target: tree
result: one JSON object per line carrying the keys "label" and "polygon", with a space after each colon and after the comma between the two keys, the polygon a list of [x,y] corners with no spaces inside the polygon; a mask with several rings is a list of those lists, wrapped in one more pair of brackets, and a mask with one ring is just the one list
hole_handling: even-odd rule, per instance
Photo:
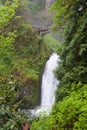
{"label": "tree", "polygon": [[57,103],[56,104],[54,107],[52,111],[52,115],[54,115],[54,120],[56,120],[56,122],[55,127],[56,125],[58,129],[62,129],[61,128],[69,130],[70,129],[74,129],[72,130],[79,129],[86,129],[87,127],[86,120],[87,122],[87,109],[86,111],[87,103],[86,105],[87,95],[86,91],[87,89],[87,84],[83,85],[83,84],[79,82],[78,84],[74,84],[73,82],[72,87],[72,89],[70,93],[71,94],[67,94],[69,95],[67,96],[61,101]]}
{"label": "tree", "polygon": [[14,40],[16,36],[15,33],[16,33],[15,30],[12,32],[7,29],[6,29],[8,25],[11,20],[15,15],[15,10],[17,9],[18,5],[16,1],[15,0],[12,4],[8,1],[4,4],[6,5],[1,5],[0,10],[0,60],[1,58],[0,63],[0,71],[2,76],[2,72],[4,75],[4,70],[5,68],[9,68],[9,64],[12,60],[11,61],[13,54],[13,48]]}
{"label": "tree", "polygon": [[86,17],[87,13],[87,7],[86,0],[79,0],[73,1],[75,0],[67,1],[69,0],[63,1],[58,0],[55,5],[54,11],[56,12],[55,15],[54,19],[56,27],[58,28],[62,26],[64,29],[63,34],[64,34],[62,46],[62,51],[60,55],[61,61],[61,63],[59,67],[56,72],[56,75],[60,81],[60,84],[58,88],[57,95],[57,100],[61,100],[64,96],[68,94],[68,90],[72,89],[71,88],[71,83],[76,82],[77,84],[80,80],[83,83],[87,83],[86,76],[87,78],[87,61],[86,57],[87,53],[87,40],[86,36],[87,26],[86,27],[87,23]]}
{"label": "tree", "polygon": [[14,79],[14,77],[11,72],[13,72],[9,69],[11,65],[12,67],[12,60],[14,53],[13,46],[16,35],[15,36],[16,31],[14,30],[12,31],[7,28],[7,27],[9,23],[15,16],[15,12],[18,7],[18,1],[16,0],[11,1],[6,1],[4,5],[3,3],[0,8],[0,129],[3,130],[5,129],[8,130],[14,129],[17,130],[21,127],[21,123],[23,123],[25,119],[26,121],[27,119],[26,113],[25,115],[24,112],[19,109],[18,108],[18,103],[15,103],[16,99],[17,91],[19,89],[17,85],[17,83]]}

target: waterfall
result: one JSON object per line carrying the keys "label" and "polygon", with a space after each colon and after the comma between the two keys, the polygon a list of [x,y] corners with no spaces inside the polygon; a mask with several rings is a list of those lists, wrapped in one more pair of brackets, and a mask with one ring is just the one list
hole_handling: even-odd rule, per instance
{"label": "waterfall", "polygon": [[57,66],[58,59],[59,59],[58,55],[54,53],[55,54],[52,54],[46,64],[45,70],[42,78],[42,87],[41,85],[42,90],[41,93],[42,91],[41,98],[41,106],[43,107],[44,106],[49,108],[50,107],[54,104],[55,100],[55,91],[57,87],[59,81],[56,79],[53,72]]}
{"label": "waterfall", "polygon": [[54,77],[54,72],[53,72],[57,66],[60,60],[58,55],[55,53],[53,53],[50,57],[46,64],[44,72],[42,78],[41,93],[41,106],[36,109],[32,110],[32,114],[33,112],[34,116],[37,116],[41,114],[39,113],[45,112],[45,114],[49,114],[49,112],[50,112],[53,105],[55,101],[55,91],[57,88],[57,86],[59,82],[55,76]]}
{"label": "waterfall", "polygon": [[41,93],[41,106],[31,111],[32,115],[37,116],[41,114],[39,113],[45,112],[45,114],[49,115],[49,111],[50,112],[53,105],[55,101],[55,91],[57,88],[57,86],[59,82],[55,76],[54,75],[54,71],[56,67],[57,67],[60,60],[58,55],[55,53],[53,53],[50,57],[46,64],[44,72],[42,78]]}

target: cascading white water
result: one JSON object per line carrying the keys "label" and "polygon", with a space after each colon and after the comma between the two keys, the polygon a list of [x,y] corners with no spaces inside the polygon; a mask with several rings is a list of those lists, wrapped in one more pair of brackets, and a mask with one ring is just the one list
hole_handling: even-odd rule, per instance
{"label": "cascading white water", "polygon": [[55,77],[53,72],[57,66],[60,60],[58,55],[55,53],[53,53],[50,57],[46,64],[45,70],[43,74],[42,80],[41,93],[41,106],[39,107],[34,111],[33,111],[35,116],[38,116],[40,113],[45,111],[47,115],[48,112],[48,115],[55,101],[55,91],[59,82]]}
{"label": "cascading white water", "polygon": [[42,91],[41,98],[41,106],[50,107],[52,107],[53,103],[54,105],[55,97],[55,91],[57,87],[59,81],[56,79],[53,72],[57,66],[57,64],[59,60],[59,59],[58,55],[54,53],[54,54],[51,55],[49,60],[47,61],[44,73],[42,79],[42,84],[41,89],[42,87],[41,93]]}

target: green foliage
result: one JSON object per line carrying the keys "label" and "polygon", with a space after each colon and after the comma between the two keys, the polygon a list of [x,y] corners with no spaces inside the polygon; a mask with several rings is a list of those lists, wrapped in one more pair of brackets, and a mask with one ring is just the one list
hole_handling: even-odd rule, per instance
{"label": "green foliage", "polygon": [[87,83],[86,85],[82,85],[81,83],[77,84],[73,84],[72,86],[72,90],[69,95],[64,98],[63,101],[60,102],[55,105],[53,109],[53,114],[56,115],[56,119],[58,120],[58,124],[57,124],[59,128],[69,128],[67,129],[73,128],[73,130],[78,129],[86,129],[87,127],[86,123],[87,119],[87,112],[86,108],[87,106],[86,102],[87,98],[87,92],[86,94],[87,88]]}
{"label": "green foliage", "polygon": [[31,128],[31,130],[40,130],[38,129],[43,130],[43,129],[46,130],[60,130],[64,129],[71,130],[81,129],[82,130],[82,129],[86,130],[87,128],[87,108],[86,110],[87,106],[87,84],[83,84],[79,82],[78,84],[73,83],[72,85],[72,89],[69,93],[68,96],[67,96],[61,101],[56,103],[53,108],[52,112],[49,117],[44,117],[39,120],[35,119],[37,120],[33,121]]}
{"label": "green foliage", "polygon": [[11,74],[10,76],[4,77],[0,77],[0,129],[2,130],[6,129],[7,130],[16,129],[14,130],[19,130],[24,122],[28,121],[28,120],[27,116],[25,112],[19,109],[18,110],[19,105],[20,104],[16,102],[16,98],[17,92],[19,89],[17,82],[15,81],[13,76]]}
{"label": "green foliage", "polygon": [[[57,1],[56,6],[54,10],[59,12],[57,17],[57,12],[55,16],[59,20],[55,19],[57,20],[55,24],[60,28],[61,26],[64,28],[63,35],[64,33],[63,40],[62,49],[60,55],[61,60],[61,64],[60,65],[58,69],[57,67],[56,74],[57,78],[60,80],[60,84],[58,88],[56,96],[57,101],[60,100],[61,100],[68,94],[68,90],[71,90],[71,83],[76,82],[77,84],[80,80],[83,83],[87,83],[86,76],[87,78],[87,61],[85,57],[86,57],[87,53],[86,43],[87,43],[86,33],[85,33],[87,28],[86,26],[87,22],[86,20],[87,10],[86,3],[84,0],[83,2],[80,0],[75,1],[71,0],[72,1],[65,1],[67,2],[61,1]],[[62,23],[58,24],[63,15],[63,20],[65,24],[62,25]],[[58,9],[62,8],[61,9],[61,10]],[[61,11],[62,10],[64,11]]]}
{"label": "green foliage", "polygon": [[[87,52],[86,44],[87,44],[86,32],[87,28],[86,24],[87,24],[86,18],[87,12],[87,8],[86,1],[76,0],[75,2],[74,0],[68,1],[69,0],[63,1],[59,0],[53,5],[52,9],[53,8],[55,12],[54,23],[54,28],[58,29],[59,28],[64,28],[63,35],[63,40],[62,49],[60,55],[61,61],[60,65],[57,69],[55,74],[60,81],[60,83],[56,92],[56,106],[55,104],[52,113],[53,116],[54,114],[54,119],[56,123],[55,125],[59,130],[63,128],[71,129],[75,130],[76,129],[85,129],[87,128],[86,123],[87,114],[86,107],[87,93],[86,95],[87,87],[87,78],[86,80],[87,74],[87,62],[86,58]],[[82,84],[79,82],[80,80],[82,83]]]}
{"label": "green foliage", "polygon": [[[1,5],[0,12],[1,12],[0,15],[0,60],[1,58],[0,63],[0,70],[1,74],[4,74],[4,70],[6,67],[9,68],[9,63],[10,63],[12,62],[13,50],[14,38],[15,40],[16,34],[15,35],[16,31],[12,32],[5,30],[6,26],[8,26],[8,25],[11,20],[15,15],[15,10],[17,9],[18,5],[17,6],[17,1],[13,1],[12,5],[11,3],[7,4],[6,2],[6,5]],[[7,73],[9,73],[8,70]]]}
{"label": "green foliage", "polygon": [[[37,91],[39,91],[39,85],[38,87],[39,81],[38,82],[39,77],[40,73],[41,73],[45,63],[48,56],[49,55],[45,45],[43,39],[39,38],[35,33],[30,24],[26,22],[26,19],[22,19],[24,18],[18,15],[22,13],[21,7],[23,10],[26,6],[26,1],[23,5],[23,7],[22,7],[22,3],[25,1],[18,1],[18,3],[14,1],[15,2],[8,1],[2,5],[3,9],[3,15],[1,15],[2,19],[3,19],[1,28],[0,29],[0,51],[0,71],[2,76],[5,75],[10,75],[10,74],[14,75],[14,76],[18,83],[22,85],[20,86],[25,86],[25,83],[29,88],[30,86],[29,90],[32,90],[30,95],[35,95],[32,93],[36,93],[34,91],[35,87],[38,88]],[[28,107],[33,104],[37,104],[38,100],[36,97],[37,102],[32,100]],[[5,20],[6,23],[4,23],[4,19],[5,19],[8,18],[6,22]],[[6,14],[5,11],[5,10],[7,10]],[[30,82],[29,84],[28,79]],[[27,83],[27,81],[28,82],[28,86]],[[4,14],[5,12],[5,16]],[[9,14],[11,13],[11,15]],[[32,84],[31,82],[32,80]],[[9,12],[10,10],[10,13]]]}
{"label": "green foliage", "polygon": [[13,29],[13,30],[9,28],[9,23],[11,23],[13,18],[15,17],[15,12],[18,7],[18,1],[17,0],[11,1],[4,1],[3,5],[0,6],[0,40],[0,129],[3,130],[9,130],[13,129],[18,130],[25,119],[27,122],[27,115],[22,111],[18,109],[19,105],[20,104],[15,102],[17,97],[17,92],[19,89],[18,84],[14,78],[13,74],[12,76],[13,68],[13,64],[14,50],[14,46],[16,35],[16,30]]}
{"label": "green foliage", "polygon": [[[69,1],[67,0],[65,1],[57,0],[53,6],[52,8],[53,8],[55,14],[54,17],[54,28],[59,29],[59,28],[63,28],[63,41],[62,48],[60,54],[61,61],[60,65],[57,69],[55,74],[56,76],[60,81],[60,83],[56,92],[56,106],[55,104],[51,115],[53,118],[53,120],[51,121],[55,122],[55,124],[53,128],[55,130],[60,130],[65,128],[68,129],[74,129],[72,130],[81,129],[87,129],[87,124],[86,126],[87,118],[87,112],[86,107],[87,107],[86,103],[87,97],[87,78],[86,80],[87,74],[87,61],[86,57],[87,53],[87,39],[86,35],[87,27],[87,22],[86,18],[87,14],[87,5],[85,0],[78,0],[74,1],[74,0]],[[51,127],[50,130],[52,129]]]}
{"label": "green foliage", "polygon": [[[47,58],[49,55],[48,50],[47,50],[43,40],[39,39],[38,37],[33,30],[30,24],[26,23],[24,19],[19,16],[20,12],[20,9],[22,5],[23,1],[11,0],[5,0],[0,3],[0,31],[0,129],[3,130],[10,130],[12,129],[19,130],[24,122],[28,122],[29,120],[26,113],[19,108],[28,108],[38,104],[39,100],[39,77],[41,73]],[[28,87],[25,90],[27,94],[21,96],[23,97],[20,100],[20,96],[18,100],[18,95],[19,97],[20,93],[24,94],[24,90],[23,86],[24,87]],[[38,93],[35,95],[36,91]]]}
{"label": "green foliage", "polygon": [[11,109],[9,106],[3,105],[2,105],[0,109],[0,129],[2,130],[6,130],[4,129],[9,130],[14,130],[12,129],[19,130],[21,127],[22,129],[22,124],[26,122],[29,122],[28,118],[26,114],[23,110],[17,109],[19,110],[15,110],[15,108],[14,106],[12,110],[12,106]]}
{"label": "green foliage", "polygon": [[[87,74],[87,57],[86,59],[87,51],[87,39],[86,35],[87,27],[87,4],[85,0],[66,0],[60,1],[62,0],[57,0],[53,6],[52,8],[53,8],[55,15],[54,20],[55,22],[54,27],[56,27],[56,29],[60,28],[64,28],[64,34],[62,48],[60,54],[61,62],[59,68],[57,68],[55,75],[60,81],[56,94],[56,103],[53,108],[52,112],[49,117],[44,117],[40,119],[36,119],[32,124],[31,129],[34,130],[60,130],[64,129],[71,130],[76,130],[76,129],[80,130],[84,129],[85,130],[87,129],[87,102],[87,78],[86,80]],[[46,35],[46,39],[52,39],[47,37]],[[53,46],[50,45],[52,48],[53,50]]]}
{"label": "green foliage", "polygon": [[50,35],[48,34],[44,36],[44,39],[48,48],[55,52],[59,54],[61,52],[62,46],[61,48],[61,43],[60,43]]}
{"label": "green foliage", "polygon": [[10,20],[15,14],[15,9],[18,7],[17,0],[13,1],[12,5],[9,1],[5,3],[7,4],[5,6],[3,5],[0,6],[0,29],[4,26],[6,26]]}
{"label": "green foliage", "polygon": [[[49,116],[49,117],[44,116],[43,118],[39,119],[35,118],[37,119],[33,120],[31,127],[31,130],[52,130],[53,127],[54,129],[55,121],[53,121],[53,116]],[[56,128],[56,130],[57,130],[57,129]]]}

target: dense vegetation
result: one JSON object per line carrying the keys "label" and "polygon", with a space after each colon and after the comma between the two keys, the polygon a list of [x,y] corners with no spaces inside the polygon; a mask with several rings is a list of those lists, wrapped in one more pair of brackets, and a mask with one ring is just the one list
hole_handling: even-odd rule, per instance
{"label": "dense vegetation", "polygon": [[87,29],[87,1],[85,0],[61,0],[57,0],[53,6],[52,7],[53,10],[55,14],[54,17],[54,24],[53,28],[57,30],[62,28],[63,30],[63,34],[62,39],[63,37],[62,48],[60,54],[61,61],[59,66],[56,71],[55,74],[60,81],[56,94],[56,102],[53,108],[52,112],[49,117],[43,117],[45,118],[39,120],[32,124],[32,130],[59,130],[65,129],[70,130],[82,130],[82,129],[86,130],[87,128],[87,79],[87,57],[86,59],[87,53],[87,39],[86,35]]}
{"label": "dense vegetation", "polygon": [[52,34],[48,34],[44,36],[44,39],[46,43],[46,46],[49,47],[47,48],[51,50],[51,52],[55,52],[59,54],[61,51],[61,43],[54,38],[56,37],[52,37],[54,35],[53,34],[56,34],[54,33],[53,33],[51,37],[51,35]]}
{"label": "dense vegetation", "polygon": [[49,45],[51,49],[55,51],[59,54],[61,59],[59,67],[56,69],[55,73],[56,77],[61,81],[56,92],[56,102],[53,107],[52,111],[48,117],[45,116],[39,120],[38,117],[34,119],[31,126],[31,130],[59,130],[63,129],[72,130],[77,130],[87,129],[87,57],[86,59],[87,53],[87,39],[86,35],[87,29],[87,4],[86,0],[57,0],[52,7],[52,9],[54,12],[54,24],[53,28],[57,30],[62,28],[63,32],[62,41],[62,47],[57,43],[55,44],[56,41],[48,35],[45,37],[46,45],[45,44],[43,39],[39,36],[37,34],[32,28],[30,24],[22,17],[25,9],[25,7],[27,11],[29,3],[22,0],[0,0],[0,130],[19,130],[24,122],[28,122],[30,120],[25,113],[24,109],[33,107],[39,104],[39,90],[40,92],[39,84],[39,80],[40,76],[49,53],[46,47],[47,44],[48,48],[48,42],[53,41]]}
{"label": "dense vegetation", "polygon": [[30,24],[26,22],[26,19],[23,19],[22,14],[22,10],[25,10],[26,7],[28,7],[26,2],[22,0],[1,0],[0,3],[0,130],[19,130],[24,122],[26,122],[29,120],[23,109],[31,108],[39,104],[40,103],[39,99],[40,95],[40,84],[40,76],[43,70],[46,61],[49,55],[49,53],[42,38],[37,35],[37,34],[32,28]]}

